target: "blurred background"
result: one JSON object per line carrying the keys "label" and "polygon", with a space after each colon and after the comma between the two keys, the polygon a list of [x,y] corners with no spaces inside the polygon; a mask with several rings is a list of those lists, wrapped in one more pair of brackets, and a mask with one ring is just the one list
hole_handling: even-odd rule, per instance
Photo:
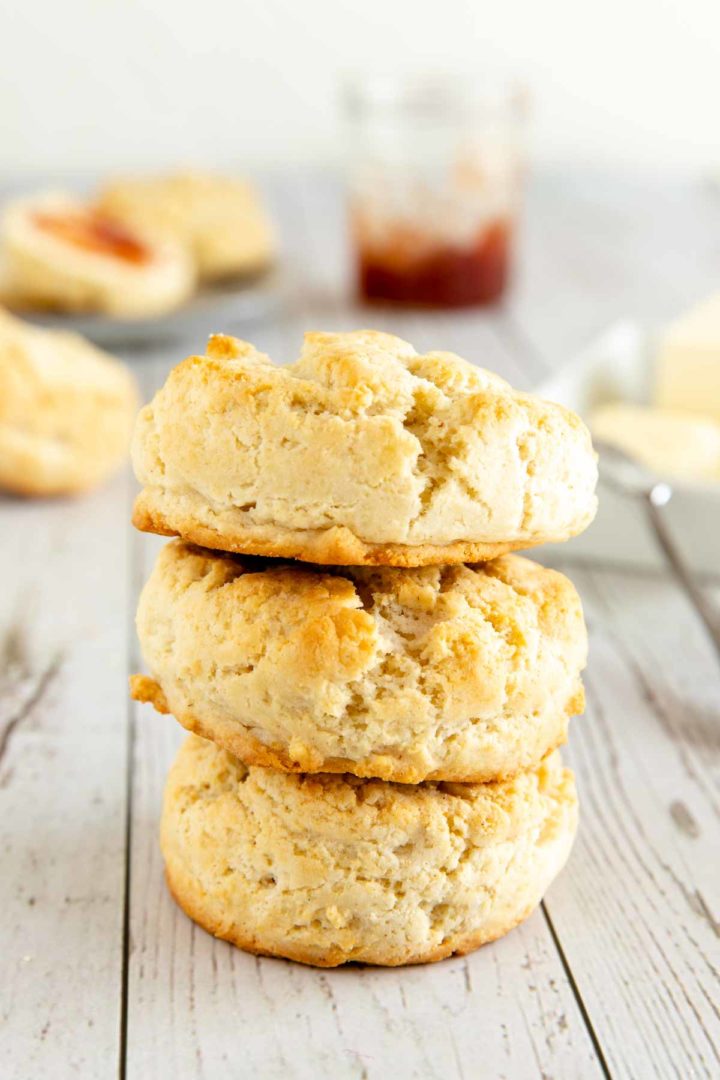
{"label": "blurred background", "polygon": [[[3,192],[30,200],[4,203],[0,224],[0,295],[3,304],[37,324],[78,331],[132,365],[146,397],[178,359],[201,347],[210,330],[237,333],[284,363],[296,357],[303,330],[373,327],[404,336],[419,349],[444,348],[499,372],[519,387],[549,392],[591,418],[607,402],[644,408],[603,422],[604,434],[664,470],[680,456],[667,445],[693,446],[682,466],[691,481],[720,478],[720,387],[714,374],[720,354],[720,303],[672,350],[672,370],[693,392],[658,391],[657,345],[675,319],[716,293],[720,280],[720,139],[715,112],[720,95],[720,6],[711,0],[608,0],[604,3],[448,0],[440,7],[403,0],[332,0],[186,3],[182,0],[71,0],[59,5],[31,0],[4,17],[0,37],[0,121],[5,147],[0,175]],[[628,540],[632,526],[616,527],[621,504],[611,506],[575,550],[658,565],[659,553],[651,537]],[[710,572],[718,561],[704,501],[690,492],[667,510],[688,535],[693,563]],[[653,410],[658,404],[698,412],[712,429],[683,414],[670,433]],[[698,340],[715,358],[715,368],[686,378]],[[47,203],[47,190],[65,187],[71,202]],[[117,272],[98,277],[97,246]],[[584,369],[577,357],[589,348],[593,356]],[[188,182],[179,169],[201,174]]]}
{"label": "blurred background", "polygon": [[0,34],[0,126],[4,141],[3,172],[23,176],[36,170],[73,173],[87,169],[155,167],[186,160],[241,167],[336,162],[340,157],[336,86],[341,72],[377,67],[395,72],[432,66],[478,72],[510,70],[526,81],[533,95],[532,157],[537,163],[550,165],[591,164],[623,169],[660,169],[704,175],[720,166],[717,103],[720,98],[720,6],[712,0],[608,0],[600,5],[563,1],[508,0],[490,5],[468,0],[445,0],[441,7],[404,0],[309,0],[301,5],[287,0],[209,0],[201,4],[177,0],[69,0],[62,4],[32,0],[15,5]]}

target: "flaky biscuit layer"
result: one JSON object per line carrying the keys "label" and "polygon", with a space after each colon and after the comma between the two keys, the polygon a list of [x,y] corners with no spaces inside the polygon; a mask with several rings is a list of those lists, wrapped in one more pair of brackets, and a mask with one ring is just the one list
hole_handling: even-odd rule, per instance
{"label": "flaky biscuit layer", "polygon": [[363,331],[345,334],[307,334],[300,359],[288,368],[277,367],[247,343],[221,336],[211,338],[207,355],[191,357],[173,369],[165,385],[140,415],[134,441],[134,468],[143,487],[133,517],[139,528],[173,534],[222,549],[336,563],[413,565],[489,558],[513,548],[567,538],[585,528],[595,514],[596,462],[587,430],[577,416],[562,407],[512,390],[503,380],[447,352],[418,355],[410,345],[390,335]]}
{"label": "flaky biscuit layer", "polygon": [[566,739],[568,720],[584,707],[580,673],[586,661],[587,642],[580,602],[573,585],[562,575],[514,555],[484,565],[394,569],[322,569],[216,554],[175,541],[164,548],[140,599],[137,621],[140,643],[152,676],[133,679],[133,695],[173,714],[189,729],[215,741],[245,762],[291,771],[346,772],[414,784],[427,778],[463,781],[492,780],[534,765]]}

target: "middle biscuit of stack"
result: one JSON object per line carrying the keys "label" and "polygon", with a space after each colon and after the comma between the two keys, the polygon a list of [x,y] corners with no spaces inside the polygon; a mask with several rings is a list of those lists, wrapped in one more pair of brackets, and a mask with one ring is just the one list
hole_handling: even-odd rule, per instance
{"label": "middle biscuit of stack", "polygon": [[174,540],[162,551],[140,600],[137,623],[143,653],[154,678],[136,677],[134,694],[175,715],[184,726],[251,764],[285,771],[338,772],[415,784],[428,779],[474,782],[495,780],[538,765],[544,756],[566,740],[568,719],[584,710],[580,673],[586,660],[586,639],[579,597],[567,577],[513,554],[486,564],[403,568],[318,568],[217,554]]}
{"label": "middle biscuit of stack", "polygon": [[[161,837],[169,884],[180,905],[204,927],[244,948],[321,965],[357,960],[383,964],[417,963],[467,951],[504,933],[533,910],[567,857],[578,819],[573,779],[553,751],[566,739],[569,718],[582,711],[586,638],[579,598],[567,578],[518,556],[504,554],[484,564],[463,562],[578,532],[594,514],[594,458],[587,433],[573,413],[525,395],[449,353],[419,356],[407,344],[387,335],[310,335],[299,364],[281,370],[234,338],[213,339],[208,354],[180,364],[138,422],[134,457],[143,489],[134,512],[138,527],[182,536],[163,550],[138,606],[138,632],[150,675],[133,678],[132,693],[197,733],[183,747],[168,781]],[[198,548],[197,540],[237,553]],[[252,557],[258,550],[285,558]],[[327,565],[308,565],[321,553]]]}

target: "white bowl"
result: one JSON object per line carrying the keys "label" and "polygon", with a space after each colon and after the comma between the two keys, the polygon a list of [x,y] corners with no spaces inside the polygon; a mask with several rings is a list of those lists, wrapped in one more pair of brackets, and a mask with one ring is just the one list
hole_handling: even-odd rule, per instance
{"label": "white bowl", "polygon": [[[627,321],[615,325],[589,346],[569,365],[536,388],[537,394],[572,408],[586,420],[598,406],[617,401],[649,404],[652,381],[653,338],[636,323]],[[601,485],[599,510],[596,520],[584,534],[562,547],[549,546],[554,554],[659,569],[665,565],[641,503],[621,496]],[[720,577],[720,484],[712,485],[673,479],[669,481],[675,494],[664,511],[685,559],[696,572]]]}

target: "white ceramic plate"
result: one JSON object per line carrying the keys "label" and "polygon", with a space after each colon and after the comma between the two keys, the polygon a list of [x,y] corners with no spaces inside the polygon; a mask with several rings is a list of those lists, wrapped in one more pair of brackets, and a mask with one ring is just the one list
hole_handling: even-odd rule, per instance
{"label": "white ceramic plate", "polygon": [[150,344],[187,338],[201,340],[216,331],[228,332],[268,315],[282,302],[283,282],[279,271],[272,271],[260,277],[245,282],[237,281],[201,288],[182,308],[156,319],[122,320],[100,315],[20,312],[21,317],[44,327],[69,330],[83,335],[100,346],[115,348]]}
{"label": "white ceramic plate", "polygon": [[[619,400],[648,404],[652,382],[652,359],[654,354],[652,338],[638,324],[629,321],[616,324],[588,347],[567,367],[537,387],[536,393],[566,405],[586,419],[600,405]],[[603,487],[600,493],[600,506],[596,520],[585,533],[557,550],[558,554],[659,568],[664,564],[642,506]],[[686,560],[697,572],[720,577],[720,485],[693,484],[672,479],[674,495],[665,512]]]}

